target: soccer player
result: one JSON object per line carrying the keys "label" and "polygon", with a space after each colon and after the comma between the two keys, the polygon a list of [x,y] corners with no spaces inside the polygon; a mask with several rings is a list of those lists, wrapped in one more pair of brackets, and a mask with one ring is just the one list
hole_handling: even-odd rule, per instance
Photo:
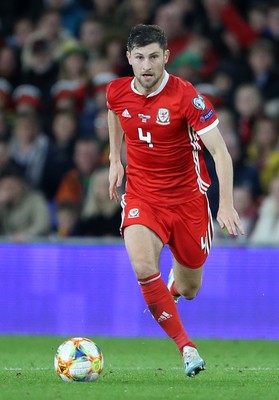
{"label": "soccer player", "polygon": [[[116,79],[109,84],[107,90],[108,118],[110,142],[110,165],[109,188],[110,198],[119,201],[117,189],[122,184],[124,169],[120,158],[121,146],[124,134],[127,148],[126,189],[122,199],[122,220],[121,231],[129,257],[146,303],[153,317],[178,347],[182,355],[186,376],[193,377],[204,369],[205,364],[183,326],[175,303],[181,295],[186,299],[193,299],[200,289],[204,264],[209,252],[213,235],[212,220],[206,194],[210,182],[203,156],[203,146],[207,148],[213,157],[220,186],[220,198],[217,219],[221,227],[227,229],[231,235],[244,234],[239,217],[233,206],[232,193],[232,162],[217,126],[218,121],[213,107],[207,99],[199,94],[190,83],[168,73],[165,68],[169,57],[166,34],[159,26],[138,24],[132,28],[127,43],[127,59],[133,70],[134,77],[125,77]],[[161,277],[159,264],[160,252],[167,243],[173,255],[173,265],[167,286]]]}

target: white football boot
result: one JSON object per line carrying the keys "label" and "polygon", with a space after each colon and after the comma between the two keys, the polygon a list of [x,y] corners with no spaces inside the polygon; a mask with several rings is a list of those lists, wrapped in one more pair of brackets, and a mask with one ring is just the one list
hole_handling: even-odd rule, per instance
{"label": "white football boot", "polygon": [[203,359],[200,356],[196,348],[189,346],[185,346],[183,349],[183,361],[184,365],[185,373],[188,377],[194,377],[200,372],[205,369],[205,363]]}

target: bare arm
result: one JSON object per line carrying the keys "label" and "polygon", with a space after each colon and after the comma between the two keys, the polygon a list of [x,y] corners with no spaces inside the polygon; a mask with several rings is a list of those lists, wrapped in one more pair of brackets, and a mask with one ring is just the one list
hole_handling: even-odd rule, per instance
{"label": "bare arm", "polygon": [[221,228],[227,228],[229,233],[236,236],[238,233],[237,228],[241,234],[245,234],[240,220],[238,214],[234,208],[233,203],[233,172],[232,161],[220,132],[218,128],[213,128],[212,130],[200,136],[204,144],[211,154],[214,160],[217,175],[219,183],[219,207],[217,215],[217,220]]}
{"label": "bare arm", "polygon": [[110,141],[110,156],[109,154],[110,162],[109,185],[109,193],[110,199],[114,199],[119,201],[119,197],[117,191],[117,187],[121,186],[124,174],[124,169],[122,165],[120,156],[121,148],[123,137],[123,131],[119,120],[117,116],[113,111],[109,110],[108,113],[109,143]]}

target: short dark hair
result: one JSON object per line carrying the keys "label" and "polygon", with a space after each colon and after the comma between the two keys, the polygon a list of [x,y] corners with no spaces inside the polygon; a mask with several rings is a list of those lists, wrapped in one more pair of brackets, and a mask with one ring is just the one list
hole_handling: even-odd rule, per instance
{"label": "short dark hair", "polygon": [[127,43],[127,48],[130,53],[134,48],[143,47],[153,43],[158,43],[160,47],[165,51],[167,48],[167,39],[166,35],[164,31],[160,26],[156,25],[151,25],[140,24],[133,26],[130,32]]}

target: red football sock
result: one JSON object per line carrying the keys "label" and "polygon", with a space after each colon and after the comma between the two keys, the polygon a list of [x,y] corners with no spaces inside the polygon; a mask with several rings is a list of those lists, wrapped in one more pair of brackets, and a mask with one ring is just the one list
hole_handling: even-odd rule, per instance
{"label": "red football sock", "polygon": [[145,279],[139,279],[138,282],[140,284],[143,296],[148,307],[155,320],[156,320],[170,338],[172,338],[179,348],[180,352],[182,352],[184,346],[189,346],[196,347],[187,334],[183,326],[172,296],[164,282],[159,272]]}
{"label": "red football sock", "polygon": [[173,282],[170,289],[170,294],[171,292],[172,296],[176,296],[180,295],[180,294],[177,289],[176,286],[175,282]]}

